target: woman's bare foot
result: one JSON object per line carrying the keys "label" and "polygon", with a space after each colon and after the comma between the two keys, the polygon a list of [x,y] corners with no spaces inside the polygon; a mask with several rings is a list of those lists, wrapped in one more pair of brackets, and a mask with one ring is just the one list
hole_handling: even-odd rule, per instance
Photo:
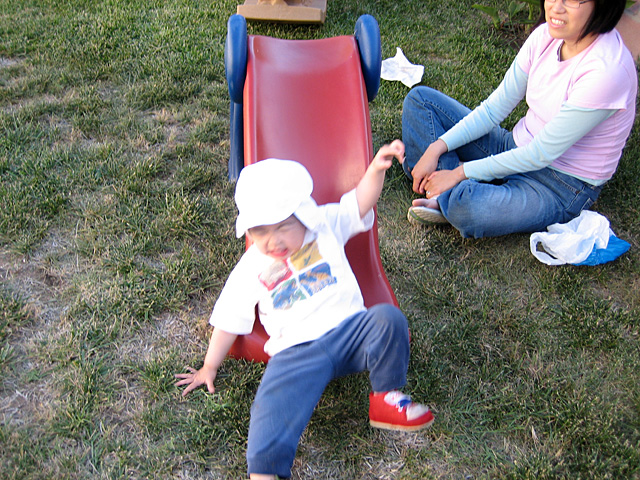
{"label": "woman's bare foot", "polygon": [[436,210],[440,210],[440,208],[436,198],[429,198],[431,199],[423,198],[417,198],[419,199],[414,199],[412,203],[412,206],[419,206],[428,208]]}

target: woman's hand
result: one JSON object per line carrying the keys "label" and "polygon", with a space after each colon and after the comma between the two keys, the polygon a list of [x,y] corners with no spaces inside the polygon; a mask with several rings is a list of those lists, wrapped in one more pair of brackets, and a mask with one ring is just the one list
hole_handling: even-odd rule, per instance
{"label": "woman's hand", "polygon": [[440,156],[448,151],[448,147],[444,141],[439,139],[429,145],[429,146],[412,170],[411,173],[413,180],[413,190],[419,194],[425,194],[426,190],[425,187],[428,177],[436,170]]}
{"label": "woman's hand", "polygon": [[456,186],[463,180],[467,179],[462,165],[453,170],[442,170],[431,173],[431,174],[427,179],[424,186],[424,193],[427,198],[431,198],[440,194]]}

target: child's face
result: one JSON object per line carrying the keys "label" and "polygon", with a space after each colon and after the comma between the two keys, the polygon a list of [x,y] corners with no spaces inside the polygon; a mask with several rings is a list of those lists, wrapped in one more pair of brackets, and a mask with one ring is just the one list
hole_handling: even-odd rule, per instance
{"label": "child's face", "polygon": [[253,227],[247,231],[247,235],[251,241],[255,244],[260,252],[274,259],[284,261],[301,248],[303,244],[306,231],[306,227],[292,214],[290,217],[276,224]]}

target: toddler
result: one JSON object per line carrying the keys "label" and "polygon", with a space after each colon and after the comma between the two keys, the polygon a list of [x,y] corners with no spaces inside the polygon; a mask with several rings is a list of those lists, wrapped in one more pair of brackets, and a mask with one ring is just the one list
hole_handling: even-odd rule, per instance
{"label": "toddler", "polygon": [[370,424],[375,427],[396,430],[416,430],[429,426],[434,418],[428,407],[415,403],[398,389],[405,385],[409,358],[408,324],[404,315],[394,305],[378,304],[366,310],[360,289],[346,257],[344,246],[351,237],[372,227],[374,220],[374,208],[382,189],[385,173],[394,158],[404,161],[404,144],[396,140],[379,150],[355,189],[343,195],[339,203],[318,206],[312,198],[313,182],[307,170],[298,162],[270,158],[245,167],[237,180],[235,199],[239,212],[236,222],[237,237],[245,235],[251,244],[231,273],[214,307],[210,320],[214,328],[202,368],[177,375],[177,386],[186,385],[183,395],[204,384],[212,394],[217,371],[237,336],[250,333],[255,319],[255,306],[258,305],[260,319],[269,337],[264,348],[270,357],[251,409],[247,454],[248,470],[251,479],[289,478],[299,440],[324,390],[332,379],[367,370],[372,388],[369,410]]}

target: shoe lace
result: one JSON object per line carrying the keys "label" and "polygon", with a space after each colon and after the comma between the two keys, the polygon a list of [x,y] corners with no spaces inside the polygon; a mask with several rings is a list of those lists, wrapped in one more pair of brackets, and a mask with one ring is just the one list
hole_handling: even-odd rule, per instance
{"label": "shoe lace", "polygon": [[399,410],[402,410],[407,407],[412,403],[410,398],[408,397],[406,398],[404,398],[398,401],[396,405]]}
{"label": "shoe lace", "polygon": [[409,396],[397,391],[392,391],[387,394],[385,401],[390,404],[395,406],[399,410],[397,411],[402,411],[409,406],[412,402]]}

